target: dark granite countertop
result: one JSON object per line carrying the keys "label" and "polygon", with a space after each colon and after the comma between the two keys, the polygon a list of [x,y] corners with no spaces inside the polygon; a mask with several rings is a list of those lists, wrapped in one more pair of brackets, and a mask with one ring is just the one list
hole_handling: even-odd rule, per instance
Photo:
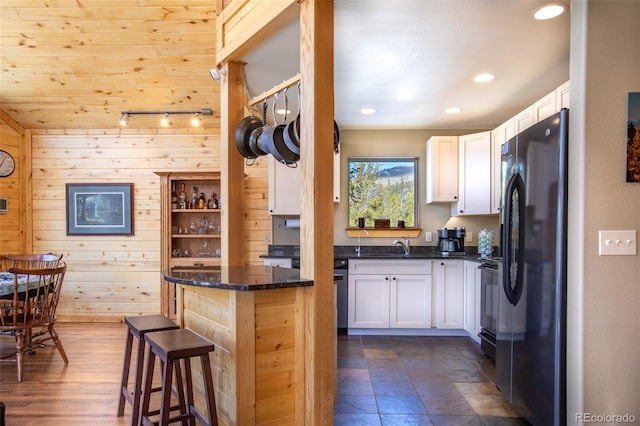
{"label": "dark granite countertop", "polygon": [[300,270],[287,268],[255,265],[249,266],[227,266],[203,268],[175,268],[163,274],[164,280],[178,284],[240,291],[250,291],[313,286],[314,282],[300,277]]}
{"label": "dark granite countertop", "polygon": [[[355,259],[442,259],[451,259],[468,260],[480,262],[481,260],[478,255],[476,246],[469,246],[465,247],[465,252],[456,253],[452,253],[448,256],[444,256],[439,252],[435,246],[411,246],[410,255],[404,256],[402,247],[394,246],[363,246],[361,248],[361,255],[357,256],[355,250],[355,246],[334,246],[334,260]],[[262,258],[299,258],[300,254],[300,247],[296,245],[270,245],[268,249],[268,254],[259,256]],[[498,247],[494,247],[494,253],[498,253]]]}

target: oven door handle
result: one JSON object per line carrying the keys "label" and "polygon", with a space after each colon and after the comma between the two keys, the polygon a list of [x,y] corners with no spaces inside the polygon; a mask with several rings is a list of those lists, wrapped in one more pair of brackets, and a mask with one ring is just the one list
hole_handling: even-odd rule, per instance
{"label": "oven door handle", "polygon": [[487,265],[482,264],[478,266],[478,269],[483,270],[484,270],[492,272],[497,272],[497,267],[495,267]]}

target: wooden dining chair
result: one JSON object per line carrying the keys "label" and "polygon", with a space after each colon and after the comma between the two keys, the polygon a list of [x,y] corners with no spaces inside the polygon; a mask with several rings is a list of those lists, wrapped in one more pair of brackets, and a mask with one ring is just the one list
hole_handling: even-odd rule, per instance
{"label": "wooden dining chair", "polygon": [[[14,274],[14,288],[13,299],[8,303],[0,304],[0,331],[10,332],[15,335],[16,343],[16,349],[14,353],[0,359],[4,361],[16,361],[18,382],[22,382],[23,374],[23,362],[24,354],[32,350],[36,346],[47,340],[52,339],[66,365],[68,360],[61,342],[53,327],[55,320],[55,313],[67,266],[63,263],[56,268],[40,269],[26,269],[11,267],[8,272]],[[47,335],[38,338],[36,334],[32,334],[33,328],[40,328],[46,330]]]}
{"label": "wooden dining chair", "polygon": [[10,265],[10,261],[6,256],[5,254],[0,254],[0,272],[4,272],[8,271],[9,265]]}
{"label": "wooden dining chair", "polygon": [[25,269],[39,269],[56,268],[63,257],[63,253],[59,255],[51,253],[45,254],[6,254],[6,258],[9,262],[8,266]]}

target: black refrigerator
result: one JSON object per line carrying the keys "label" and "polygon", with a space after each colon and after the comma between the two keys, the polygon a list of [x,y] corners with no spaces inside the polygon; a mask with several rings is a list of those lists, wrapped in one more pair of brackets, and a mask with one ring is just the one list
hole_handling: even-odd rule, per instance
{"label": "black refrigerator", "polygon": [[499,266],[499,277],[502,287],[499,292],[496,343],[496,385],[517,411],[533,425],[561,425],[566,423],[566,275],[568,110],[564,109],[525,130],[502,145],[501,172],[502,176],[501,241],[501,262]]}

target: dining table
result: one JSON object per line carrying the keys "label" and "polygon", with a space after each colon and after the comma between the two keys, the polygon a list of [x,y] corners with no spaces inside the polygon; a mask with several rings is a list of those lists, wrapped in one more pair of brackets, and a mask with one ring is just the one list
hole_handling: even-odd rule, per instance
{"label": "dining table", "polygon": [[[8,272],[0,272],[0,299],[11,299],[13,298],[15,283],[15,274]],[[18,291],[23,293],[26,289],[28,280],[32,283],[37,283],[40,276],[34,275],[30,275],[20,274],[17,276],[18,280]]]}

